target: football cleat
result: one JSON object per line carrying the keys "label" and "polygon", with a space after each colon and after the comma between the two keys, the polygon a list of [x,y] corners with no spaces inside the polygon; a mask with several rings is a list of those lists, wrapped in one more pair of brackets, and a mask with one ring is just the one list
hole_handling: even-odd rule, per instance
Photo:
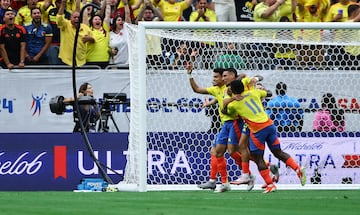
{"label": "football cleat", "polygon": [[296,170],[296,171],[299,178],[302,186],[304,186],[306,183],[306,171],[305,167],[301,167]]}
{"label": "football cleat", "polygon": [[264,191],[263,193],[268,193],[277,191],[276,190],[276,186],[274,184],[271,184],[267,185],[267,186]]}
{"label": "football cleat", "polygon": [[222,184],[216,188],[214,192],[216,193],[220,193],[228,191],[232,190],[231,189],[229,183],[224,183],[226,184]]}
{"label": "football cleat", "polygon": [[198,185],[199,188],[204,189],[210,189],[214,190],[216,187],[216,181],[208,181],[202,184]]}
{"label": "football cleat", "polygon": [[254,188],[255,181],[256,177],[252,175],[250,175],[250,179],[248,183],[247,190],[250,191]]}
{"label": "football cleat", "polygon": [[239,178],[235,180],[230,182],[230,184],[236,185],[247,184],[248,184],[250,180],[250,176],[247,174],[242,174]]}
{"label": "football cleat", "polygon": [[273,182],[277,183],[279,180],[279,176],[280,178],[279,173],[278,166],[273,164],[271,164],[270,167],[270,171],[272,175],[272,178]]}

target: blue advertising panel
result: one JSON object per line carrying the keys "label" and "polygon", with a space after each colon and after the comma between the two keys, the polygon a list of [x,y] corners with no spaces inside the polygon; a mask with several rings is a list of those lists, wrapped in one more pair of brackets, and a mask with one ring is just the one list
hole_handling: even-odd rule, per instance
{"label": "blue advertising panel", "polygon": [[[80,133],[42,133],[38,134],[24,133],[1,133],[0,138],[0,191],[23,191],[46,190],[74,190],[83,178],[102,178],[99,170],[94,163],[88,151],[84,141]],[[88,135],[90,141],[93,149],[100,162],[109,167],[115,171],[106,170],[111,179],[116,183],[123,179],[123,175],[126,162],[124,154],[128,146],[128,133],[97,133]]]}
{"label": "blue advertising panel", "polygon": [[[77,133],[0,133],[0,191],[65,191],[76,190],[82,179],[87,178],[103,178],[99,170],[93,161],[81,134]],[[215,137],[213,133],[201,132],[148,132],[147,167],[148,184],[198,184],[208,179],[209,175],[209,161],[210,155],[209,150]],[[358,170],[360,166],[360,133],[340,133],[331,137],[325,137],[319,133],[309,134],[299,133],[291,137],[281,137],[281,147],[295,159],[301,165],[307,167],[308,178],[312,177],[315,170],[323,175],[322,183],[333,184],[340,184],[346,178],[351,178],[352,183],[359,184]],[[126,157],[128,146],[128,133],[89,133],[88,136],[96,157],[105,166],[110,168],[104,168],[114,183],[122,181],[125,173]],[[274,164],[278,165],[281,178],[280,183],[291,184],[298,180],[296,174],[275,158],[267,149],[264,158]],[[239,168],[231,158],[226,154],[229,180],[235,180],[241,173]],[[251,171],[257,173],[256,165],[251,163]],[[256,183],[263,183],[262,178],[258,177]]]}

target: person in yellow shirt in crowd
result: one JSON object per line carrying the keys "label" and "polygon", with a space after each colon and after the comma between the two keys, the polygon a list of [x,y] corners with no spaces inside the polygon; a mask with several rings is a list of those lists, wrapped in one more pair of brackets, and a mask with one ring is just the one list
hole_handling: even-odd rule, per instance
{"label": "person in yellow shirt in crowd", "polygon": [[[324,22],[327,11],[330,5],[329,0],[302,0],[298,2],[298,6],[296,12],[296,22]],[[317,66],[322,66],[324,59],[324,48],[319,45],[299,45],[296,59],[300,66],[306,66],[310,67]],[[319,42],[322,38],[322,30],[308,30],[298,30],[294,31],[295,38],[300,38],[305,41],[315,41]]]}
{"label": "person in yellow shirt in crowd", "polygon": [[[147,56],[146,60],[147,64],[154,65],[160,65],[164,63],[165,61],[162,56],[161,39],[161,37],[154,35],[148,35],[147,33],[146,38],[147,41],[146,46],[146,54]],[[137,17],[136,16],[135,24],[138,24],[139,21],[144,21],[148,22],[155,21],[163,21],[163,17],[161,13],[158,9],[154,7],[150,0],[144,0],[144,3]]]}
{"label": "person in yellow shirt in crowd", "polygon": [[343,22],[347,21],[348,17],[348,13],[347,9],[349,5],[353,4],[357,4],[356,3],[350,0],[339,0],[338,3],[332,4],[327,13],[326,20],[324,21],[331,22]]}
{"label": "person in yellow shirt in crowd", "polygon": [[155,0],[155,6],[159,7],[162,13],[165,22],[166,21],[183,21],[182,14],[184,10],[191,6],[193,0],[186,0],[178,2],[175,0],[167,0],[169,1],[163,0]]}
{"label": "person in yellow shirt in crowd", "polygon": [[197,10],[192,12],[190,16],[190,22],[198,22],[196,21],[205,22],[216,22],[216,15],[215,11],[210,9],[206,6],[208,6],[207,0],[197,0]]}
{"label": "person in yellow shirt in crowd", "polygon": [[[264,1],[256,5],[254,9],[254,21],[257,22],[278,22],[280,19],[280,6],[286,1],[284,0],[264,0]],[[259,37],[263,37],[272,38],[275,32],[273,31],[255,30],[254,32],[254,36]]]}
{"label": "person in yellow shirt in crowd", "polygon": [[[360,46],[344,46],[343,66],[344,65],[350,66],[346,69],[356,70],[360,70]],[[353,4],[348,7],[348,18],[347,22],[359,22],[360,20],[360,5],[358,4]],[[359,41],[360,35],[359,31],[357,30],[348,30],[352,32],[351,36],[346,39],[349,41]]]}
{"label": "person in yellow shirt in crowd", "polygon": [[[349,5],[356,4],[356,3],[350,0],[339,0],[338,3],[333,4],[329,9],[325,20],[327,22],[346,22],[348,19],[348,9]],[[332,45],[327,52],[329,58],[328,62],[330,66],[334,66],[336,67],[341,66],[343,60],[342,56],[345,54],[342,45]],[[348,39],[346,34],[344,30],[331,30],[331,33],[333,37],[333,40],[340,43]]]}
{"label": "person in yellow shirt in crowd", "polygon": [[283,4],[280,5],[279,10],[280,17],[284,17],[284,16],[288,17],[288,18],[291,22],[294,21],[293,16],[293,15],[295,12],[297,4],[297,0],[285,0]]}
{"label": "person in yellow shirt in crowd", "polygon": [[15,24],[24,25],[28,25],[32,23],[31,10],[33,8],[40,8],[42,15],[42,16],[43,23],[48,23],[48,15],[47,11],[51,4],[51,1],[44,1],[40,2],[37,0],[27,0],[27,4],[19,9],[16,15],[15,20]]}
{"label": "person in yellow shirt in crowd", "polygon": [[104,69],[109,64],[110,54],[109,44],[110,26],[110,15],[111,11],[110,6],[110,0],[104,0],[102,7],[106,8],[105,9],[105,15],[104,19],[100,16],[96,14],[92,16],[88,23],[88,19],[84,17],[84,23],[89,25],[94,37],[97,42],[95,43],[89,43],[87,48],[86,65],[97,65]]}
{"label": "person in yellow shirt in crowd", "polygon": [[299,22],[324,22],[327,14],[327,12],[330,6],[330,0],[298,0],[297,3],[297,7],[295,12],[296,16],[296,21]]}
{"label": "person in yellow shirt in crowd", "polygon": [[87,47],[87,43],[92,43],[96,42],[93,36],[91,29],[85,24],[79,23],[80,13],[76,11],[71,14],[70,20],[65,19],[64,14],[64,10],[67,2],[66,0],[62,0],[57,16],[57,23],[60,30],[60,44],[59,57],[65,65],[73,66],[72,58],[74,46],[75,34],[77,26],[80,24],[79,37],[76,49],[77,53],[76,54],[76,66],[81,66],[86,63]]}

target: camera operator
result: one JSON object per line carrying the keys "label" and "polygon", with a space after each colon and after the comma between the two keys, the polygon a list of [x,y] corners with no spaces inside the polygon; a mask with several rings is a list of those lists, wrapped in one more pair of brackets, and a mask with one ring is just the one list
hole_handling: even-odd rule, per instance
{"label": "camera operator", "polygon": [[[97,121],[100,117],[100,110],[96,103],[94,104],[79,105],[79,108],[84,127],[86,132],[95,132],[96,130],[96,123]],[[78,98],[80,98],[83,96],[89,96],[93,97],[93,89],[92,85],[86,82],[79,87]],[[73,132],[80,132],[81,130],[79,119],[77,117],[76,110],[74,107],[75,125]],[[63,101],[66,102],[70,102],[75,100],[72,98],[67,98]]]}

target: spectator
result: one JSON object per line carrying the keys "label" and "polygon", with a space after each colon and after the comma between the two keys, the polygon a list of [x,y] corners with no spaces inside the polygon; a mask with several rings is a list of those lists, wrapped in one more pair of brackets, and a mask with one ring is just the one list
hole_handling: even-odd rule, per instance
{"label": "spectator", "polygon": [[[214,54],[213,53],[215,44],[216,43],[207,41],[203,41],[201,42],[194,42],[190,43],[190,46],[196,48],[198,51],[197,55],[198,53],[199,58],[197,58],[197,62],[195,63],[194,67],[203,67],[207,69],[212,67],[213,62],[213,58]],[[216,22],[217,20],[216,14],[214,10],[210,8],[211,4],[209,4],[207,0],[197,0],[196,3],[196,10],[192,12],[191,13],[189,19],[190,22]],[[209,32],[198,30],[200,31],[196,31],[196,34],[200,36],[201,35],[208,36]]]}
{"label": "spectator", "polygon": [[[274,51],[275,53],[274,58],[274,63],[277,67],[277,69],[281,69],[285,70],[292,69],[296,69],[295,66],[296,65],[295,58],[296,54],[295,50],[295,46],[294,44],[284,43],[280,43],[278,42],[274,44]],[[293,30],[289,29],[281,29],[274,35],[274,39],[282,41],[286,38],[291,37],[292,37],[294,41],[293,32]],[[287,16],[283,16],[280,18],[280,22],[290,22],[290,20]]]}
{"label": "spectator", "polygon": [[80,10],[83,6],[82,2],[78,0],[67,0],[66,3],[65,9],[71,13],[76,12],[80,12]]}
{"label": "spectator", "polygon": [[[96,43],[88,43],[88,49],[86,58],[87,62],[87,65],[97,65],[104,69],[109,63],[110,51],[109,47],[110,19],[110,15],[111,11],[110,6],[110,0],[105,0],[103,3],[103,7],[105,7],[105,18],[103,19],[99,15],[95,15],[90,18],[90,27],[92,31],[96,41]],[[88,19],[83,19],[86,20]]]}
{"label": "spectator", "polygon": [[[346,22],[348,19],[348,9],[349,5],[356,4],[355,2],[348,0],[339,0],[338,3],[331,5],[327,14],[326,19],[327,22]],[[331,45],[327,51],[327,57],[328,57],[327,61],[328,61],[330,66],[342,66],[343,60],[342,56],[346,55],[345,54],[344,50],[342,45]],[[347,39],[348,36],[344,32],[343,30],[332,30],[333,35],[334,33],[334,38],[333,38],[335,42],[343,42],[345,37]]]}
{"label": "spectator", "polygon": [[300,106],[300,104],[296,98],[291,97],[287,95],[287,86],[284,82],[280,82],[276,84],[276,93],[277,97],[271,99],[267,104],[266,111],[270,118],[273,120],[274,124],[277,128],[278,132],[293,132],[302,130],[304,113],[303,109]]}
{"label": "spectator", "polygon": [[335,97],[330,93],[325,93],[322,97],[321,105],[321,109],[316,112],[315,115],[313,123],[313,130],[315,131],[336,132],[336,131],[340,132],[345,131],[345,127],[344,110],[340,109],[337,108],[336,101]]}
{"label": "spectator", "polygon": [[[297,20],[299,22],[323,22],[325,18],[327,11],[328,5],[322,5],[319,0],[310,0],[303,3],[299,4],[296,12]],[[297,48],[298,52],[296,58],[299,66],[312,68],[314,67],[318,67],[322,65],[324,61],[324,55],[325,51],[322,45],[298,45]],[[314,30],[306,29],[308,30],[295,31],[295,37],[299,37],[306,41],[312,41],[321,42],[321,36],[323,32],[319,30]]]}
{"label": "spectator", "polygon": [[0,0],[0,25],[4,24],[4,22],[3,18],[5,13],[9,7],[11,3],[9,2],[12,0]]}
{"label": "spectator", "polygon": [[49,47],[52,40],[52,35],[53,35],[51,26],[47,24],[42,23],[41,16],[41,10],[38,8],[32,8],[31,11],[32,23],[24,26],[27,32],[26,37],[26,53],[25,58],[26,60],[26,64],[35,64],[39,65],[49,64],[48,57],[46,53]]}
{"label": "spectator", "polygon": [[[278,22],[280,19],[280,14],[279,7],[283,4],[285,0],[281,0],[277,1],[273,0],[264,0],[264,1],[256,5],[254,9],[254,21],[257,22]],[[275,32],[271,33],[270,31],[266,31],[256,30],[255,32],[254,30],[254,35],[258,37],[266,37],[271,38]],[[270,32],[270,35],[269,33],[265,32]]]}
{"label": "spectator", "polygon": [[264,0],[264,1],[256,5],[254,11],[254,20],[257,22],[278,22],[280,18],[280,16],[279,7],[283,4],[285,0],[273,1],[275,0]]}
{"label": "spectator", "polygon": [[186,69],[188,65],[192,65],[195,60],[196,56],[198,55],[198,51],[196,48],[191,50],[192,49],[189,49],[187,44],[183,42],[181,42],[177,49],[175,54],[174,55],[174,61],[172,64],[174,69]]}
{"label": "spectator", "polygon": [[254,21],[254,11],[255,5],[259,2],[256,0],[251,0],[237,1],[235,0],[236,10],[237,21],[246,21],[244,22],[250,21]]}
{"label": "spectator", "polygon": [[220,68],[224,69],[229,68],[240,69],[246,69],[246,65],[239,53],[235,43],[229,42],[231,43],[227,43],[224,52],[220,55],[219,55],[215,62],[215,68]]}
{"label": "spectator", "polygon": [[[161,38],[157,36],[151,35],[146,35],[146,39],[147,41],[146,45],[147,63],[151,65],[160,65],[164,63],[164,60],[162,56],[161,42]],[[143,5],[135,21],[135,24],[138,24],[139,21],[163,21],[163,18],[161,13],[158,9],[153,6],[150,0],[145,0]]]}
{"label": "spectator", "polygon": [[[296,13],[296,21],[299,22],[324,22],[329,7],[330,6],[325,4],[325,5],[320,2],[320,0],[309,0],[305,1],[299,1],[296,8],[295,15]],[[318,38],[318,37],[319,36],[315,37]]]}
{"label": "spectator", "polygon": [[156,8],[154,6],[151,2],[150,0],[144,0],[144,3],[135,21],[135,24],[138,24],[139,21],[162,21],[164,20],[161,12]]}
{"label": "spectator", "polygon": [[279,9],[279,13],[280,17],[286,16],[291,22],[294,21],[293,16],[295,12],[297,4],[297,0],[285,0],[283,4],[280,5]]}
{"label": "spectator", "polygon": [[193,0],[186,0],[178,2],[175,0],[167,0],[169,1],[161,0],[154,0],[155,2],[155,6],[159,7],[162,13],[165,22],[166,21],[183,21],[183,19],[182,14],[184,10],[191,6]]}
{"label": "spectator", "polygon": [[[114,19],[119,16],[124,17],[125,17],[125,13],[128,6],[129,11],[130,23],[134,20],[134,16],[131,5],[133,4],[129,4],[128,0],[122,0],[124,1],[118,0],[112,0],[110,1],[111,9],[111,23],[113,23]],[[103,11],[99,14],[102,16],[103,16],[104,12]]]}
{"label": "spectator", "polygon": [[338,3],[336,3],[330,6],[330,7],[327,14],[326,19],[327,22],[343,22],[347,21],[348,17],[348,6],[352,4],[357,4],[349,0],[339,0]]}
{"label": "spectator", "polygon": [[87,43],[94,43],[95,41],[91,29],[85,24],[79,23],[80,13],[76,11],[71,14],[70,20],[65,19],[64,12],[66,4],[66,0],[62,0],[57,16],[57,23],[60,30],[60,42],[59,57],[65,65],[73,66],[73,56],[74,44],[76,29],[80,24],[79,36],[77,45],[76,50],[77,51],[76,56],[76,66],[83,66],[86,62],[87,47]]}
{"label": "spectator", "polygon": [[226,21],[232,22],[236,22],[237,20],[235,3],[234,1],[236,0],[213,0],[214,5],[215,9],[215,12],[217,16],[217,21],[220,22],[228,22]]}
{"label": "spectator", "polygon": [[31,13],[31,9],[36,8],[40,8],[41,12],[43,16],[42,19],[44,23],[47,23],[48,22],[47,17],[48,19],[46,11],[50,5],[52,3],[48,1],[42,2],[38,2],[38,0],[27,0],[27,4],[19,9],[15,19],[15,23],[21,25],[26,25],[31,24],[32,20]]}
{"label": "spectator", "polygon": [[26,0],[10,0],[11,4],[10,2],[10,7],[12,8],[15,13],[16,14],[19,9],[25,5],[26,5]]}
{"label": "spectator", "polygon": [[111,49],[111,53],[110,64],[117,65],[129,64],[129,60],[128,46],[127,37],[127,30],[124,26],[124,21],[128,23],[131,23],[130,14],[130,6],[127,4],[125,7],[125,17],[124,17],[120,15],[116,16],[113,20],[112,26],[112,30],[110,33],[110,40],[109,45]]}
{"label": "spectator", "polygon": [[27,31],[22,26],[15,24],[15,12],[8,8],[4,15],[4,24],[0,28],[0,52],[3,60],[0,64],[3,68],[13,69],[14,65],[18,65],[19,69],[24,67],[25,58],[26,40],[25,36]]}
{"label": "spectator", "polygon": [[[347,66],[351,69],[356,70],[360,70],[360,46],[344,46],[344,53],[342,66]],[[355,4],[348,6],[348,21],[346,22],[359,22],[360,20],[360,5],[356,4]],[[353,34],[351,34],[353,35],[348,37],[348,41],[358,41],[360,37],[359,36],[358,30],[351,30]]]}
{"label": "spectator", "polygon": [[[264,0],[264,1],[256,5],[254,9],[254,22],[279,22],[280,18],[280,14],[279,7],[283,4],[285,0],[277,0],[279,1],[271,0]],[[263,61],[273,62],[273,58],[272,44],[264,43],[260,44],[258,43],[253,45],[251,49],[255,50],[254,55],[258,57],[253,60],[258,69],[273,69],[275,66],[270,63],[264,65]],[[273,39],[273,36],[276,32],[276,30],[263,30],[259,29],[254,31],[254,36],[260,38]],[[259,56],[261,59],[261,61],[258,60]],[[266,68],[269,67],[271,68]]]}
{"label": "spectator", "polygon": [[190,22],[194,22],[198,21],[202,22],[206,21],[207,22],[216,22],[217,20],[215,11],[212,10],[208,8],[208,5],[207,0],[197,0],[197,10],[192,12],[190,16]]}
{"label": "spectator", "polygon": [[[63,64],[61,60],[59,59],[58,54],[59,56],[60,40],[60,29],[59,29],[56,21],[56,17],[60,8],[61,4],[61,0],[55,0],[55,7],[50,8],[48,12],[48,16],[49,24],[51,25],[53,33],[52,41],[48,50],[48,60],[50,65],[59,65]],[[64,9],[64,15],[65,19],[70,20],[71,13]],[[53,1],[51,0],[46,0],[51,2]]]}

